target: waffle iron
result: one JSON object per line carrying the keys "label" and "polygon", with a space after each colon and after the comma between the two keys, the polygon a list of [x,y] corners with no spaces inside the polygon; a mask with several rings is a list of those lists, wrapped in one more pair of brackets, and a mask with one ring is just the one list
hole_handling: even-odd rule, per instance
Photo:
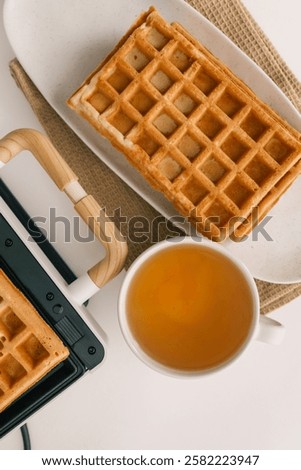
{"label": "waffle iron", "polygon": [[[83,305],[98,289],[117,274],[123,266],[127,252],[126,243],[112,222],[108,222],[108,227],[100,227],[105,214],[91,196],[87,196],[68,167],[45,136],[33,130],[19,130],[10,134],[0,141],[0,163],[5,163],[15,155],[16,150],[30,149],[60,188],[66,192],[76,205],[77,201],[84,202],[88,197],[89,208],[89,218],[81,208],[78,212],[88,222],[90,227],[106,248],[106,257],[84,275],[77,279],[73,273],[27,214],[2,180],[0,180],[0,267],[15,285],[34,306],[41,316],[51,327],[69,349],[69,356],[17,399],[0,414],[0,438],[25,421],[34,413],[89,371],[93,369],[103,361],[105,355],[104,342],[101,332]],[[71,184],[60,181],[53,167],[69,171],[68,179],[72,179]]]}

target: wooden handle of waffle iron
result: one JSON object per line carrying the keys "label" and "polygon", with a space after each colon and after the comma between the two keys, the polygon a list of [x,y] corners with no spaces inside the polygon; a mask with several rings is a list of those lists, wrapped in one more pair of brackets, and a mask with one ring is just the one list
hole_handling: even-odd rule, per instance
{"label": "wooden handle of waffle iron", "polygon": [[29,129],[19,129],[10,133],[0,140],[0,162],[7,163],[16,155],[23,150],[29,150],[36,158],[61,191],[64,191],[72,201],[76,210],[106,249],[106,256],[87,272],[89,276],[96,286],[101,287],[118,274],[123,267],[127,254],[127,243],[114,224],[106,215],[105,211],[101,209],[99,205],[91,195],[87,195],[78,182],[78,178],[68,165],[63,159],[46,136],[35,130]]}

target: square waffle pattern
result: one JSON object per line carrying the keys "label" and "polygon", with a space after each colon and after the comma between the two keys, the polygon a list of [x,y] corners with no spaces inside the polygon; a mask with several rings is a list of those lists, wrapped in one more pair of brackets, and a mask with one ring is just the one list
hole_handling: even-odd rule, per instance
{"label": "square waffle pattern", "polygon": [[11,282],[0,268],[0,413],[15,400],[69,355],[69,351],[55,333],[45,322],[31,304]]}
{"label": "square waffle pattern", "polygon": [[193,221],[199,231],[213,240],[222,240],[235,233],[236,238],[244,236],[260,221],[300,173],[301,169],[301,143],[300,134],[292,128],[264,103],[239,79],[180,25],[167,23],[152,7],[148,12],[142,14],[105,61],[86,80],[80,88],[68,101],[69,106],[86,119],[117,148],[123,152],[129,160],[154,188],[162,192],[174,205],[179,212]]}

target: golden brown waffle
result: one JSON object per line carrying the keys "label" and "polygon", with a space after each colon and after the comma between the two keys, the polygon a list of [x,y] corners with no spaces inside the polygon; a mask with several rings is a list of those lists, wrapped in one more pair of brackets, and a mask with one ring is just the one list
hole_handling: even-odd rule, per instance
{"label": "golden brown waffle", "polygon": [[117,148],[123,152],[129,160],[154,188],[161,191],[174,205],[179,212],[194,222],[200,232],[215,240],[221,240],[232,234],[236,240],[248,233],[270,209],[301,172],[301,135],[256,96],[251,90],[180,25],[167,23],[153,7],[148,12],[142,14],[104,62],[88,77],[80,88],[68,101],[69,106],[84,117]]}
{"label": "golden brown waffle", "polygon": [[0,268],[0,413],[17,398],[38,381],[69,355],[69,351],[55,333],[45,322],[31,304],[11,282]]}

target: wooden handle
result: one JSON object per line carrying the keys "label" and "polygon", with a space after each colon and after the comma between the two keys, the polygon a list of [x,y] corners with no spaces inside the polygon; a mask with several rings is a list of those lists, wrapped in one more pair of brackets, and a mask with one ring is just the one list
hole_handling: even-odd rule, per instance
{"label": "wooden handle", "polygon": [[7,134],[4,138],[0,140],[0,159],[3,163],[7,163],[14,157],[23,150],[29,150],[39,162],[61,191],[63,191],[67,184],[78,180],[78,178],[60,155],[46,136],[35,130],[29,129],[19,129]]}
{"label": "wooden handle", "polygon": [[19,129],[10,133],[0,140],[0,162],[7,163],[22,150],[29,150],[36,158],[61,191],[64,191],[72,201],[76,210],[106,249],[106,256],[87,272],[90,278],[99,288],[117,275],[123,267],[127,254],[127,243],[114,224],[91,195],[87,195],[78,182],[77,176],[63,159],[46,136],[35,130],[29,129]]}
{"label": "wooden handle", "polygon": [[118,230],[113,222],[109,219],[104,210],[101,210],[100,206],[90,194],[74,205],[76,211],[87,224],[97,238],[103,245],[106,249],[107,255],[102,261],[90,269],[88,271],[89,276],[98,287],[102,286],[120,272],[124,265],[125,259],[127,255],[127,245],[123,237]]}

